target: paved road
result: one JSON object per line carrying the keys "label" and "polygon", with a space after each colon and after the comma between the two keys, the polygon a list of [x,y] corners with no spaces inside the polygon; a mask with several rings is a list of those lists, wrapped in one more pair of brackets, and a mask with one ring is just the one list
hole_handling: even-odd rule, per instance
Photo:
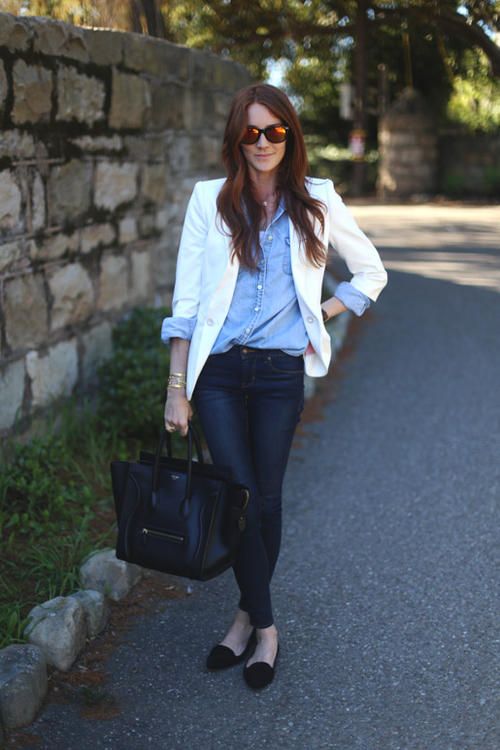
{"label": "paved road", "polygon": [[[240,666],[219,675],[204,672],[206,650],[223,635],[236,601],[236,588],[231,571],[206,584],[195,583],[192,596],[168,603],[159,614],[141,617],[108,661],[109,687],[122,710],[120,717],[103,721],[83,721],[74,706],[49,705],[29,730],[45,738],[36,747],[46,750],[180,748],[215,750],[496,750],[500,749],[498,576],[500,468],[500,256],[497,229],[500,217],[494,209],[356,206],[357,219],[377,243],[389,272],[389,284],[377,303],[357,324],[352,351],[337,362],[335,377],[327,379],[296,439],[285,485],[283,546],[273,581],[275,616],[282,641],[275,683],[257,695],[243,683]],[[321,420],[312,420],[313,407],[322,412]]]}

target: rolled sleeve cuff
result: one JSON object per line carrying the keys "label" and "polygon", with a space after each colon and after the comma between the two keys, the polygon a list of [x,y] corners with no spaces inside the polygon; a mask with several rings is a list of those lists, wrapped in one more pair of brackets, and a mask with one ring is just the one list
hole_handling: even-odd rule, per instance
{"label": "rolled sleeve cuff", "polygon": [[358,316],[361,316],[371,304],[370,298],[356,288],[349,282],[342,281],[337,287],[334,294],[344,305]]}
{"label": "rolled sleeve cuff", "polygon": [[170,338],[177,337],[187,340],[191,340],[196,322],[196,316],[191,318],[187,318],[176,316],[164,318],[162,322],[161,333],[161,339],[163,343],[168,344],[170,343]]}

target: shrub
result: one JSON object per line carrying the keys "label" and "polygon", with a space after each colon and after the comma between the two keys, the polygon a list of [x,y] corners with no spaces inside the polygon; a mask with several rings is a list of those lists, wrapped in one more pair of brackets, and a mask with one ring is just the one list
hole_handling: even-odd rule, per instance
{"label": "shrub", "polygon": [[146,441],[157,440],[159,432],[163,425],[163,413],[165,401],[165,391],[169,368],[169,349],[160,340],[161,319],[170,314],[166,307],[160,308],[135,308],[128,317],[120,322],[114,329],[112,335],[113,350],[112,355],[98,370],[99,386],[99,417],[105,423],[113,424],[114,428],[125,437],[130,436]]}

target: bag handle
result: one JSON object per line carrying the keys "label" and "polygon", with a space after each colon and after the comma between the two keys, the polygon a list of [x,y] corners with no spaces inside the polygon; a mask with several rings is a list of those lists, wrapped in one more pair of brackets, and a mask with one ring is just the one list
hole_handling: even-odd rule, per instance
{"label": "bag handle", "polygon": [[[197,460],[199,464],[203,464],[204,460],[202,451],[200,438],[192,422],[188,420],[188,434],[185,436],[188,441],[190,432],[195,444]],[[169,458],[173,458],[172,451],[172,441],[171,432],[166,431],[164,427],[160,437],[160,441],[162,436],[166,439],[167,455]],[[161,447],[160,445],[159,450],[161,455]]]}
{"label": "bag handle", "polygon": [[[187,445],[187,473],[185,494],[180,506],[180,511],[182,515],[187,515],[188,509],[188,504],[191,498],[192,472],[193,448],[193,439],[195,444],[199,464],[203,463],[203,459],[200,440],[192,423],[188,420]],[[171,437],[164,427],[161,433],[155,456],[153,471],[151,501],[153,509],[157,506],[158,498],[159,481],[160,459],[163,447],[166,441],[168,457],[172,457]]]}

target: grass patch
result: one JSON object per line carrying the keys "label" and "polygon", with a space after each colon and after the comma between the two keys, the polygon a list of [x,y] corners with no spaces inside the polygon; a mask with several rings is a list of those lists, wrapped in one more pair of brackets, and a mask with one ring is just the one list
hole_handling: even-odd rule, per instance
{"label": "grass patch", "polygon": [[[67,595],[79,588],[79,566],[90,551],[115,545],[116,527],[109,466],[111,460],[136,457],[140,449],[155,450],[163,423],[166,379],[169,371],[169,349],[159,341],[162,318],[172,313],[166,308],[136,308],[114,328],[112,357],[98,370],[99,384],[97,399],[86,398],[68,401],[63,407],[49,412],[46,433],[24,445],[9,438],[2,447],[2,468],[0,472],[0,647],[25,641],[23,634],[29,610],[35,605],[59,595]],[[185,455],[185,441],[176,433],[172,438],[177,455]]]}

